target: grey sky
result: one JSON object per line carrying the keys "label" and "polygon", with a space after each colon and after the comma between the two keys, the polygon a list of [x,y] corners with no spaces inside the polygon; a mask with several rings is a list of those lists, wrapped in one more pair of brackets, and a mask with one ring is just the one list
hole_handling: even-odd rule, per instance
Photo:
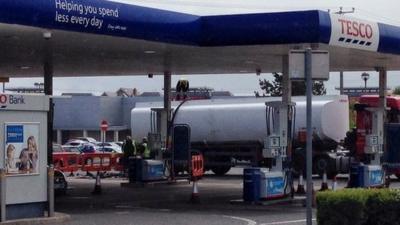
{"label": "grey sky", "polygon": [[[116,1],[133,3],[139,5],[159,8],[201,15],[229,14],[295,10],[316,9],[337,11],[341,5],[346,10],[355,7],[355,12],[352,16],[366,19],[400,26],[399,4],[398,0],[383,0],[379,1],[373,0],[337,0],[333,1],[323,0],[281,0],[277,1],[257,0],[230,0],[229,3],[225,0],[114,0]],[[161,91],[162,85],[162,76],[156,76],[152,79],[147,78],[147,76],[131,77],[108,77],[54,78],[54,84],[55,94],[59,94],[63,92],[92,92],[99,95],[102,91],[113,91],[120,87],[136,87],[140,92],[147,91]],[[251,95],[253,91],[259,89],[258,82],[258,78],[265,78],[270,79],[270,75],[263,74],[259,77],[254,74],[244,75],[200,75],[192,76],[180,75],[173,76],[173,84],[181,77],[184,76],[190,80],[191,86],[206,86],[211,87],[217,90],[229,90],[237,94],[246,94]],[[345,81],[345,85],[350,86],[359,86],[363,85],[360,76],[361,72],[355,73],[346,73]],[[33,83],[42,81],[42,79],[33,79],[15,78],[6,86],[32,86]],[[332,73],[331,78],[326,84],[329,93],[336,93],[334,87],[339,85],[339,81],[337,73]],[[389,72],[388,81],[389,87],[400,86],[399,72]],[[376,73],[370,72],[372,76],[368,84],[375,87],[378,83]]]}

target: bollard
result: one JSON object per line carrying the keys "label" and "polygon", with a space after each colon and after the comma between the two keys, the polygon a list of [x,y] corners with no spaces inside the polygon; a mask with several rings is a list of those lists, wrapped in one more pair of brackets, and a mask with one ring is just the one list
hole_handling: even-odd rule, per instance
{"label": "bollard", "polygon": [[96,177],[94,189],[92,192],[92,194],[97,195],[102,193],[101,182],[100,172],[98,170]]}
{"label": "bollard", "polygon": [[300,194],[302,195],[306,194],[304,187],[303,178],[303,177],[302,173],[300,173],[298,186],[297,189],[296,194]]}
{"label": "bollard", "polygon": [[332,191],[336,191],[337,189],[337,177],[335,176],[333,177],[332,186]]}
{"label": "bollard", "polygon": [[54,167],[55,166],[51,165],[47,167],[47,175],[48,173],[47,181],[47,185],[48,203],[48,217],[54,217]]}
{"label": "bollard", "polygon": [[6,174],[5,169],[0,169],[0,212],[1,210],[0,217],[0,222],[5,222],[6,220]]}
{"label": "bollard", "polygon": [[328,187],[327,176],[326,171],[324,171],[323,176],[323,180],[321,184],[321,188],[320,191],[324,191],[329,189]]}

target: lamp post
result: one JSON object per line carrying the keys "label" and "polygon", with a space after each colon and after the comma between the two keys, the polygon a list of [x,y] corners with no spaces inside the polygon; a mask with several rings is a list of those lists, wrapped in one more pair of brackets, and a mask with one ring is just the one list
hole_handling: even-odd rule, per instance
{"label": "lamp post", "polygon": [[365,86],[364,88],[366,89],[367,87],[367,80],[369,79],[370,75],[367,73],[365,72],[361,74],[361,78],[364,80]]}

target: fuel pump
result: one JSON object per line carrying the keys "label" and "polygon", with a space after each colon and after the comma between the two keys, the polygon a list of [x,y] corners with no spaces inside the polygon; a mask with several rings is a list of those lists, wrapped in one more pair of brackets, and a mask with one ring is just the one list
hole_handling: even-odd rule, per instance
{"label": "fuel pump", "polygon": [[272,166],[268,169],[262,170],[262,179],[265,183],[262,182],[261,193],[261,197],[268,199],[285,196],[291,191],[292,185],[290,169],[290,155],[288,155],[288,145],[294,132],[294,123],[295,107],[294,103],[286,104],[278,101],[276,102],[266,102],[266,120],[267,136],[264,141],[263,157],[272,159]]}
{"label": "fuel pump", "polygon": [[164,108],[153,108],[151,109],[150,120],[150,131],[148,134],[148,146],[150,150],[150,151],[155,153],[155,159],[160,160],[162,159],[162,152],[167,148],[166,144],[167,136],[167,128],[168,130],[167,121],[167,113]]}
{"label": "fuel pump", "polygon": [[363,151],[359,153],[356,157],[355,162],[352,163],[350,170],[350,178],[348,186],[351,187],[376,187],[384,185],[384,171],[381,164],[381,158],[383,154],[384,136],[384,123],[385,109],[375,108],[371,107],[367,107],[363,109],[367,112],[359,115],[364,117],[364,127],[365,137]]}
{"label": "fuel pump", "polygon": [[365,134],[365,139],[364,154],[369,155],[368,160],[370,165],[380,165],[380,159],[383,153],[383,148],[384,140],[383,133],[384,115],[384,111],[380,109],[376,108],[367,108],[365,109],[371,113],[372,121],[371,128],[369,132]]}

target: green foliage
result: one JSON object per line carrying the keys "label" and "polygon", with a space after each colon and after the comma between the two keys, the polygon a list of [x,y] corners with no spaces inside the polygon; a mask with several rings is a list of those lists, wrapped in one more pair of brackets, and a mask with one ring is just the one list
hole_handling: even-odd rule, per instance
{"label": "green foliage", "polygon": [[393,94],[396,95],[400,95],[400,86],[398,86],[396,87],[395,88],[393,91]]}
{"label": "green foliage", "polygon": [[[263,96],[282,96],[282,83],[283,77],[281,74],[277,73],[273,73],[274,79],[272,82],[268,80],[265,79],[261,80],[260,78],[259,82],[260,88],[264,91]],[[304,96],[306,93],[306,85],[304,81],[293,81],[292,84],[292,96]],[[313,84],[313,94],[316,95],[325,95],[326,93],[326,88],[324,87],[324,83],[321,81],[314,81]],[[257,92],[254,93],[257,97],[261,95]]]}
{"label": "green foliage", "polygon": [[400,224],[400,214],[398,213],[400,209],[400,193],[398,190],[382,189],[345,189],[340,191],[330,192],[321,192],[317,194],[317,220],[319,225],[334,225],[338,224],[347,225],[396,225]]}

